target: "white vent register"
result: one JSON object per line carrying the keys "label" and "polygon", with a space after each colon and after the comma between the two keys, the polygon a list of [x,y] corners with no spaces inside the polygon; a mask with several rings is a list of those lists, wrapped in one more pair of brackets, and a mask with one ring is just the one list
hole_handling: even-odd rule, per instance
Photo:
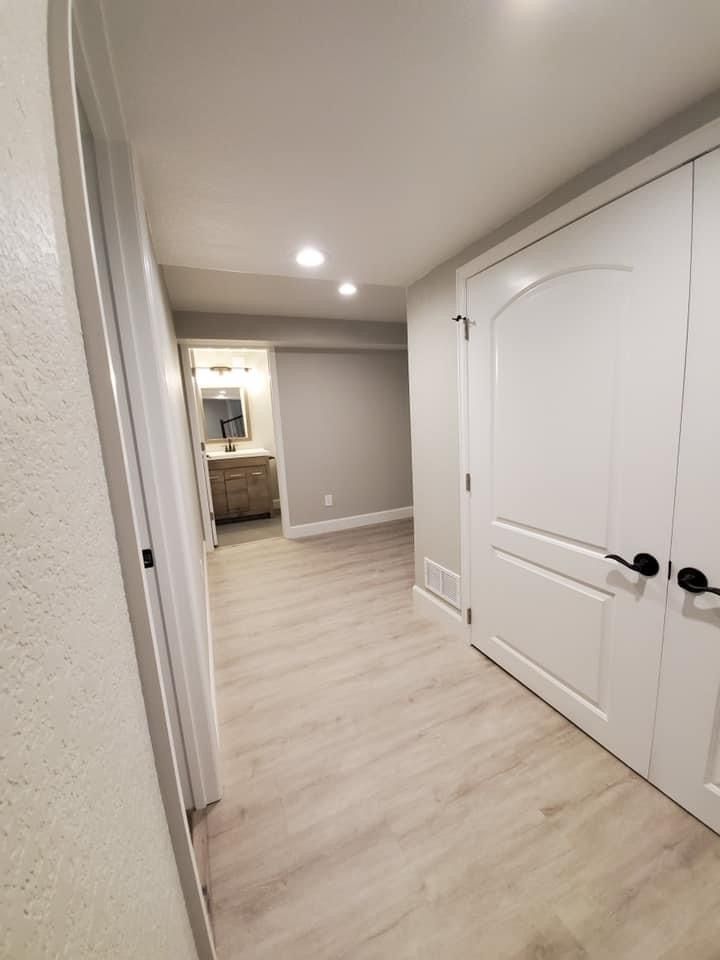
{"label": "white vent register", "polygon": [[437,595],[455,608],[460,609],[460,580],[459,576],[426,557],[424,561],[425,588]]}

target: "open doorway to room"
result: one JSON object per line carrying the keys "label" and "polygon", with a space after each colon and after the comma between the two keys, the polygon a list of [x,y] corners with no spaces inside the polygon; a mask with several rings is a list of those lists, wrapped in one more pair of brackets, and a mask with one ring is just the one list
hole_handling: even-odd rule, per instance
{"label": "open doorway to room", "polygon": [[182,347],[189,423],[202,509],[205,514],[206,541],[220,547],[283,536],[282,511],[278,480],[276,430],[271,391],[269,349],[239,346],[235,347]]}

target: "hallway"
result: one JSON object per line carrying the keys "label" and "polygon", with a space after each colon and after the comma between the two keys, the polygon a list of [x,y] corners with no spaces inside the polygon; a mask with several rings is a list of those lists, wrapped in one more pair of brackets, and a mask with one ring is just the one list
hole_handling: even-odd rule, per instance
{"label": "hallway", "polygon": [[209,558],[225,798],[209,812],[213,916],[220,960],[351,960],[572,958],[622,958],[626,960],[717,960],[720,931],[720,838],[680,809],[484,657],[412,614],[412,525],[400,522],[301,541],[268,540],[228,547]]}

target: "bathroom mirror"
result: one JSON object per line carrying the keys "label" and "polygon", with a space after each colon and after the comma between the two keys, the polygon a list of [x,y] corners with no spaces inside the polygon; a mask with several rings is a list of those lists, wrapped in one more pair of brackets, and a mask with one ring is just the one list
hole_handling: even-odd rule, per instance
{"label": "bathroom mirror", "polygon": [[247,440],[251,438],[247,407],[246,391],[241,387],[227,387],[222,389],[214,387],[203,387],[201,391],[206,440],[223,440],[229,438]]}

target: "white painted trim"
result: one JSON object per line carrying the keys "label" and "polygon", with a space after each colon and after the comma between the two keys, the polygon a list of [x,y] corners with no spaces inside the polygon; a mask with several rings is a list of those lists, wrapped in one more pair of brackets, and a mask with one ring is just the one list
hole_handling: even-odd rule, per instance
{"label": "white painted trim", "polygon": [[204,440],[200,426],[196,398],[196,389],[189,347],[184,344],[178,345],[186,408],[199,502],[206,548],[206,552],[212,552],[217,545],[216,533],[212,518],[212,511],[210,499],[207,461],[203,451]]}
{"label": "white painted trim", "polygon": [[[459,457],[460,473],[458,478],[460,494],[460,570],[459,574],[460,586],[460,603],[463,614],[471,605],[471,560],[470,513],[472,492],[468,493],[465,482],[465,475],[470,471],[469,456],[468,365],[468,354],[463,323],[457,322],[456,327],[457,374],[459,405]],[[464,281],[460,287],[458,282],[458,315],[465,316],[466,306],[466,286]],[[467,642],[471,642],[472,628],[461,615],[461,629]]]}
{"label": "white painted trim", "polygon": [[[138,559],[139,551],[121,418],[116,403],[104,312],[98,284],[94,249],[89,225],[76,92],[77,85],[85,82],[86,92],[93,90],[85,52],[73,44],[73,0],[59,0],[48,5],[49,71],[66,228],[72,260],[74,282],[117,541],[120,563],[130,616],[141,683],[161,796],[190,924],[200,960],[217,960],[187,823],[152,617],[148,602],[144,572]],[[83,8],[96,25],[99,6]],[[87,101],[97,101],[93,94]]]}
{"label": "white painted trim", "polygon": [[[214,642],[210,601],[208,558],[208,553],[206,549],[203,553],[203,575],[206,600],[206,611],[208,646],[208,666],[210,703],[216,741],[219,745],[220,737],[216,690],[216,680],[214,650]],[[222,783],[219,787],[222,791]]]}
{"label": "white painted trim", "polygon": [[291,539],[310,537],[346,530],[364,526],[380,524],[413,517],[413,506],[407,506],[378,512],[344,517],[293,526],[288,526],[285,536]]}
{"label": "white painted trim", "polygon": [[283,536],[288,539],[292,538],[290,523],[289,502],[285,464],[285,457],[280,399],[277,368],[276,352],[274,347],[268,347],[268,364],[270,383],[270,392],[271,410],[275,439],[275,448],[276,468],[281,515],[281,523]]}
{"label": "white painted trim", "polygon": [[[467,315],[467,283],[470,278],[601,207],[720,146],[720,118],[697,129],[602,182],[462,265],[456,270],[456,312],[463,316]],[[472,495],[465,492],[464,477],[469,468],[468,355],[467,344],[462,333],[462,325],[458,323],[458,349],[457,354],[458,378],[460,473],[461,594],[464,608],[471,606],[471,511]],[[472,626],[465,626],[468,638],[472,643]]]}
{"label": "white painted trim", "polygon": [[146,224],[144,200],[132,148],[128,143],[105,144],[98,157],[101,193],[118,326],[132,408],[136,442],[164,616],[167,627],[168,647],[195,809],[200,810],[220,798],[219,748],[215,732],[215,718],[211,716],[210,678],[206,676],[207,667],[205,594],[191,588],[197,573],[192,557],[195,546],[189,527],[181,522],[184,499],[170,430],[173,416],[168,402],[160,345],[155,334],[164,308],[157,300],[151,274],[155,266]]}
{"label": "white painted trim", "polygon": [[412,587],[413,605],[414,611],[417,616],[435,623],[447,632],[460,639],[466,639],[466,628],[461,613],[442,600],[416,584]]}

